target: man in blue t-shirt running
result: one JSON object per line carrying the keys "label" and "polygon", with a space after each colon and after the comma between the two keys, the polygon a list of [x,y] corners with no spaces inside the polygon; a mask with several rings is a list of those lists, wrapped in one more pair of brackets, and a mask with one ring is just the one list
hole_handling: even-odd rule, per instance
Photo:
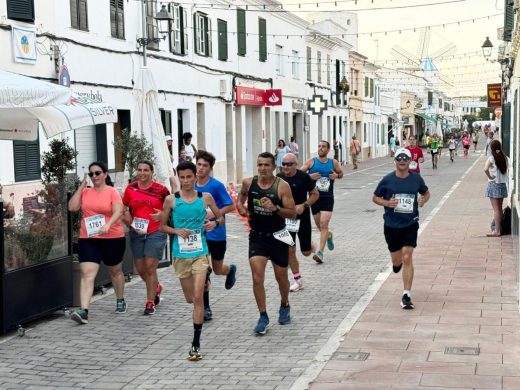
{"label": "man in blue t-shirt running", "polygon": [[[235,205],[225,187],[221,182],[210,176],[212,170],[216,160],[213,154],[203,150],[199,150],[196,155],[197,181],[194,188],[198,191],[210,193],[213,197],[223,217],[235,209]],[[226,275],[225,289],[230,289],[234,286],[236,279],[236,272],[237,268],[235,264],[228,265],[223,263],[226,250],[226,228],[224,224],[215,228],[206,234],[208,248],[211,256],[211,266],[216,275]],[[208,321],[212,319],[212,312],[209,301],[209,288],[210,282],[208,273],[204,295],[204,320]],[[207,218],[210,222],[215,220],[214,215],[208,210]]]}
{"label": "man in blue t-shirt running", "polygon": [[408,171],[412,155],[408,149],[400,148],[395,153],[396,170],[386,175],[380,182],[374,192],[373,202],[385,208],[384,215],[384,232],[393,265],[393,270],[396,274],[403,268],[402,276],[404,288],[401,307],[407,310],[415,308],[410,298],[414,272],[412,259],[413,251],[417,244],[417,237],[419,225],[419,218],[418,207],[422,207],[429,200],[430,194],[424,180],[419,174]]}

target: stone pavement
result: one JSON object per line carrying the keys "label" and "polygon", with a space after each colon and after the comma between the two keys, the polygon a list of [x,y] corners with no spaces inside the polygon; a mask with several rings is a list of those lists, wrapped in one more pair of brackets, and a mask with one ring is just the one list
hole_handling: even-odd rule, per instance
{"label": "stone pavement", "polygon": [[[486,238],[492,214],[489,200],[483,197],[486,182],[482,168],[485,159],[481,157],[425,227],[420,236],[414,257],[415,276],[412,294],[415,310],[403,311],[399,304],[402,294],[402,275],[391,274],[353,325],[311,386],[311,390],[384,389],[416,390],[451,389],[520,389],[520,320],[518,308],[517,271],[512,248],[512,237]],[[361,358],[358,352],[370,354],[365,361],[353,360]]]}

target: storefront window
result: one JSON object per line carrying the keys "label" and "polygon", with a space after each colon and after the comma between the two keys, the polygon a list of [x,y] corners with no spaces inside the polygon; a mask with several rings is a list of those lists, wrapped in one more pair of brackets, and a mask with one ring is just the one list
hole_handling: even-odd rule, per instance
{"label": "storefront window", "polygon": [[37,193],[24,197],[22,207],[15,211],[14,206],[6,207],[6,200],[4,199],[3,227],[4,241],[4,257],[5,271],[8,272],[66,256],[68,254],[67,211],[66,195],[62,194],[56,184],[48,184],[45,189]]}

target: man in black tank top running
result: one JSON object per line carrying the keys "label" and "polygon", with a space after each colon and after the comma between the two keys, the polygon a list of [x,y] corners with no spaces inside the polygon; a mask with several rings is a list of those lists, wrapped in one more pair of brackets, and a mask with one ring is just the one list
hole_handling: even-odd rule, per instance
{"label": "man in black tank top running", "polygon": [[[255,330],[257,334],[264,335],[270,322],[266,310],[266,300],[264,284],[265,272],[267,261],[271,260],[281,296],[281,304],[278,321],[282,326],[290,323],[289,289],[288,272],[288,247],[295,244],[285,225],[285,218],[296,219],[296,210],[290,187],[284,180],[275,176],[274,172],[276,168],[274,155],[265,151],[259,155],[257,161],[258,176],[244,179],[238,199],[237,210],[243,216],[248,216],[251,229],[249,237],[249,261],[252,272],[253,282],[253,290],[260,314]],[[247,199],[248,205],[247,209],[243,206]]]}

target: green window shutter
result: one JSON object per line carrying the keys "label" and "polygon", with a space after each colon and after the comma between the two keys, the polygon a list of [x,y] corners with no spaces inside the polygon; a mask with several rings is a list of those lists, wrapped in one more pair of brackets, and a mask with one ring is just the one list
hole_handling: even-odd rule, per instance
{"label": "green window shutter", "polygon": [[218,45],[218,59],[225,62],[228,58],[228,54],[227,31],[227,22],[218,18],[217,21]]}
{"label": "green window shutter", "polygon": [[266,20],[262,18],[259,18],[259,61],[264,62],[267,60],[267,47],[266,26]]}
{"label": "green window shutter", "polygon": [[123,39],[125,38],[124,29],[124,0],[117,0],[116,14],[116,18],[117,24],[116,23],[117,31],[117,38]]}
{"label": "green window shutter", "polygon": [[193,27],[194,35],[193,33],[194,39],[194,52],[197,54],[199,54],[198,45],[198,37],[199,31],[197,28],[197,13],[194,13],[193,16]]}
{"label": "green window shutter", "polygon": [[37,180],[41,179],[40,160],[39,139],[35,141],[13,141],[14,160],[15,180],[16,182],[22,181]]}
{"label": "green window shutter", "polygon": [[369,81],[368,77],[365,76],[365,81],[364,85],[365,89],[365,97],[368,97],[369,95]]}
{"label": "green window shutter", "polygon": [[205,38],[205,42],[206,56],[211,57],[212,55],[212,33],[211,35],[212,29],[211,20],[208,16],[204,18],[205,32],[204,30]]}
{"label": "green window shutter", "polygon": [[110,15],[111,35],[113,37],[117,37],[117,13],[116,4],[117,0],[110,0]]}
{"label": "green window shutter", "polygon": [[84,31],[88,31],[88,19],[87,4],[87,0],[79,0],[78,5],[78,13],[79,25],[79,29]]}
{"label": "green window shutter", "polygon": [[312,51],[311,47],[307,47],[306,49],[307,69],[307,79],[308,81],[312,81],[312,66],[311,61]]}
{"label": "green window shutter", "polygon": [[371,98],[374,97],[375,92],[374,83],[374,79],[370,79],[370,96]]}
{"label": "green window shutter", "polygon": [[242,56],[246,56],[246,36],[247,38],[246,31],[246,14],[244,9],[237,8],[237,37],[238,51],[238,55]]}
{"label": "green window shutter", "polygon": [[514,3],[512,0],[505,0],[504,19],[504,33],[503,40],[506,41],[511,41],[512,39],[512,34],[514,27],[514,11],[513,7]]}
{"label": "green window shutter", "polygon": [[71,23],[71,27],[75,29],[79,29],[78,12],[78,0],[70,0],[70,9]]}
{"label": "green window shutter", "polygon": [[35,18],[34,11],[34,5],[33,0],[7,0],[7,15],[8,19],[30,22],[34,22]]}

